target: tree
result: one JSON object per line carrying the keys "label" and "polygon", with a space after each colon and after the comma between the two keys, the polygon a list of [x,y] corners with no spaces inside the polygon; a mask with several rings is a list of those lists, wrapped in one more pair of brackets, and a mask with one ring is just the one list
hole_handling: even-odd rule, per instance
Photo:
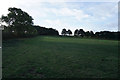
{"label": "tree", "polygon": [[33,27],[33,20],[32,22],[33,18],[30,16],[29,15],[29,14],[25,12],[18,8],[12,7],[14,8],[10,8],[8,9],[9,13],[8,12],[7,16],[3,16],[1,17],[1,21],[7,23],[8,26],[6,26],[10,28],[10,32],[15,31],[16,35],[19,36],[25,36],[27,34],[28,35],[32,35],[37,34],[37,30]]}
{"label": "tree", "polygon": [[39,35],[55,35],[55,36],[59,35],[59,32],[55,29],[51,28],[47,28],[39,26],[34,26],[38,32]]}
{"label": "tree", "polygon": [[69,37],[72,33],[72,32],[69,28],[67,32],[69,35]]}
{"label": "tree", "polygon": [[23,25],[31,25],[34,23],[32,22],[33,18],[32,17],[28,15],[29,14],[25,12],[18,8],[10,8],[8,9],[9,13],[7,16],[2,16],[2,20],[6,22],[8,25],[9,26]]}
{"label": "tree", "polygon": [[94,35],[93,31],[91,31],[89,32],[91,37],[95,36]]}
{"label": "tree", "polygon": [[66,29],[64,28],[61,33],[62,35],[66,35],[67,33]]}
{"label": "tree", "polygon": [[76,29],[74,32],[74,36],[77,36],[78,35],[78,31],[80,30]]}
{"label": "tree", "polygon": [[81,29],[78,31],[78,35],[82,36],[81,37],[85,36],[85,31],[82,29]]}
{"label": "tree", "polygon": [[90,36],[90,32],[88,31],[86,31],[85,34],[85,36],[89,37]]}
{"label": "tree", "polygon": [[57,30],[52,28],[48,28],[48,35],[59,35],[59,34]]}

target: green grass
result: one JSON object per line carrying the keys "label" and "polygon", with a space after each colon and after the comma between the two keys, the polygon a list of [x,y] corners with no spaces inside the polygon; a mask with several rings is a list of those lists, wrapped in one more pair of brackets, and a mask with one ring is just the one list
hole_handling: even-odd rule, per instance
{"label": "green grass", "polygon": [[117,78],[118,66],[118,41],[110,40],[104,40],[90,39],[86,39],[67,37],[56,37],[44,36],[40,36],[38,37],[22,39],[16,39],[5,41],[3,41],[3,78]]}

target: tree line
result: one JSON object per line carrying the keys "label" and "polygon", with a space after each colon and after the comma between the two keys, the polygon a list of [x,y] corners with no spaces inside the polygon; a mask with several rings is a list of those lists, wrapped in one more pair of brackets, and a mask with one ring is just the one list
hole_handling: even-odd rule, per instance
{"label": "tree line", "polygon": [[[33,23],[33,19],[32,16],[31,16],[26,12],[21,10],[21,9],[13,7],[14,8],[10,8],[8,9],[9,13],[8,12],[7,16],[2,15],[0,19],[0,24],[5,23],[7,24],[5,25],[1,25],[4,26],[4,30],[2,31],[3,39],[17,38],[26,37],[31,37],[39,35],[45,35],[58,36],[59,34],[57,30],[52,28],[48,28],[42,27],[38,25],[34,25]],[[70,29],[67,30],[64,28],[61,33],[64,36],[72,36],[70,35],[74,34],[75,37],[86,37],[95,38],[112,39],[116,39],[114,40],[120,39],[119,35],[120,33],[120,32],[114,32],[106,31],[102,31],[94,33],[93,31],[86,31],[86,32],[82,29],[76,29],[74,32],[73,34],[72,32]]]}
{"label": "tree line", "polygon": [[48,35],[55,36],[59,35],[59,32],[55,29],[51,28],[47,28],[39,26],[34,26],[34,27],[37,31],[39,35]]}
{"label": "tree line", "polygon": [[2,17],[0,19],[1,24],[4,23],[6,23],[6,25],[1,25],[4,26],[4,30],[2,31],[3,39],[15,38],[24,37],[31,37],[39,35],[59,35],[58,31],[54,29],[50,28],[40,27],[42,26],[35,26],[33,23],[33,18],[26,12],[21,10],[21,9],[13,7],[14,8],[10,8],[8,9],[9,13],[8,12],[7,16],[2,15]]}
{"label": "tree line", "polygon": [[[73,35],[76,37],[83,37],[96,38],[105,39],[109,39],[120,40],[120,32],[119,31],[117,32],[105,31],[95,32],[95,33],[92,31],[86,31],[86,32],[82,29],[77,29],[75,30]],[[64,30],[63,28],[61,33],[63,36],[72,35],[72,32],[69,28],[68,31],[64,28]]]}

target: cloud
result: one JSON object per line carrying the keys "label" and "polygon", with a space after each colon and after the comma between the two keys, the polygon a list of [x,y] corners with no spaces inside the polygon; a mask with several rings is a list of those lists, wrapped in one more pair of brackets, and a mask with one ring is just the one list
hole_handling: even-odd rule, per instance
{"label": "cloud", "polygon": [[67,25],[69,24],[63,22],[60,20],[59,19],[55,20],[47,20],[49,19],[43,21],[43,24],[44,22],[46,26],[50,27],[54,27],[56,29],[60,31],[64,28],[71,27]]}
{"label": "cloud", "polygon": [[0,18],[2,14],[3,16],[3,14],[5,15],[9,12],[7,11],[9,6],[12,6],[12,2],[9,0],[4,0],[0,1]]}
{"label": "cloud", "polygon": [[78,28],[77,26],[69,24],[65,22],[58,19],[56,20],[51,20],[47,19],[47,20],[42,21],[41,25],[43,26],[47,26],[47,28],[51,28],[51,27],[58,30],[60,35],[61,33],[63,28],[68,29],[66,30],[71,29],[72,32],[74,32],[74,30]]}
{"label": "cloud", "polygon": [[49,7],[49,11],[50,11],[56,15],[57,16],[67,17],[65,16],[69,17],[73,17],[78,20],[85,19],[83,18],[88,18],[90,15],[84,13],[84,11],[79,9],[80,10],[76,9],[70,9],[65,7],[63,8],[58,9],[52,8],[50,9]]}
{"label": "cloud", "polygon": [[59,24],[63,24],[59,21],[61,20],[56,19],[58,20],[45,20],[45,22],[51,24],[56,24],[54,25]]}
{"label": "cloud", "polygon": [[[101,30],[105,28],[107,30],[114,30],[118,27],[115,26],[107,27],[103,25],[109,24],[112,25],[111,23],[113,23],[117,24],[117,15],[118,13],[117,8],[118,8],[117,4],[118,4],[117,2],[113,3],[105,2],[103,2],[108,0],[102,0],[98,2],[95,0],[90,0],[95,2],[91,2],[87,0],[67,0],[58,1],[54,0],[55,1],[49,0],[14,0],[2,0],[0,4],[0,9],[1,7],[0,17],[2,14],[6,14],[8,13],[7,9],[10,7],[16,7],[20,8],[24,11],[25,11],[33,17],[34,21],[34,23],[39,25],[42,26],[48,27],[52,27],[59,30],[61,32],[62,29],[65,28],[73,30],[82,28],[86,30],[92,30],[96,31],[97,30]],[[114,0],[109,0],[112,1]]]}
{"label": "cloud", "polygon": [[88,12],[92,14],[92,17],[97,19],[97,18],[101,19],[105,19],[110,18],[116,16],[118,11],[117,10],[117,6],[116,8],[117,4],[118,3],[111,3],[107,2],[109,3],[99,3],[95,4],[88,8]]}

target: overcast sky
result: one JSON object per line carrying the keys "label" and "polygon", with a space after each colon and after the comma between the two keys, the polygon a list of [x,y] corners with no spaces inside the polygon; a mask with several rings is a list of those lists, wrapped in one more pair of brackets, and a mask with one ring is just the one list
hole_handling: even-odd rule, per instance
{"label": "overcast sky", "polygon": [[95,32],[98,31],[108,30],[109,31],[118,31],[118,0],[89,0],[89,3],[88,0],[68,0],[62,0],[58,2],[58,0],[56,1],[57,0],[50,1],[52,0],[2,0],[0,3],[0,17],[1,15],[5,15],[9,12],[7,11],[9,7],[13,7],[20,8],[24,11],[28,13],[29,15],[33,17],[33,19],[34,25],[38,25],[49,28],[51,27],[58,30],[61,34],[61,32],[63,28],[70,29],[73,31],[76,29],[83,29],[86,31],[91,30]]}

